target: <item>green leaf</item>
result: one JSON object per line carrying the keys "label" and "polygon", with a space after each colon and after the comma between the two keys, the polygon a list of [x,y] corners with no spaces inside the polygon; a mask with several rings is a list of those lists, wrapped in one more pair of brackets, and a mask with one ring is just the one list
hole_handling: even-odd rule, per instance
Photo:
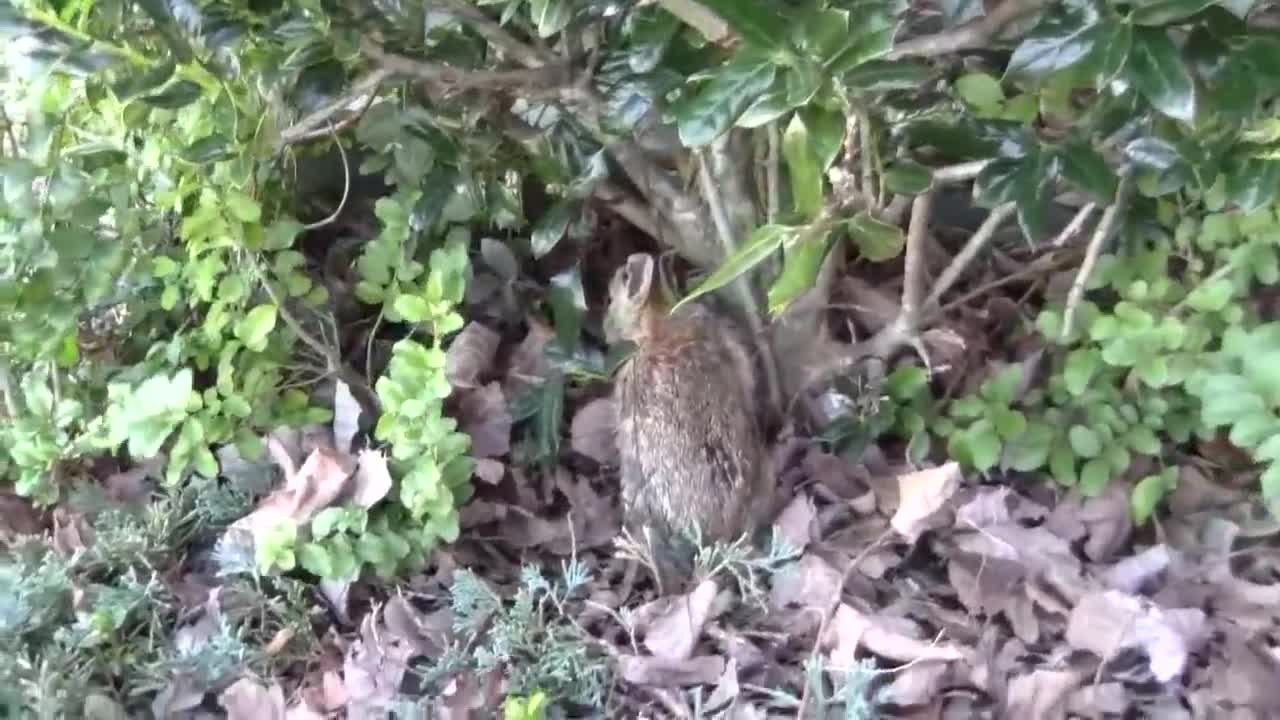
{"label": "green leaf", "polygon": [[1163,25],[1187,18],[1214,4],[1214,0],[1145,0],[1136,4],[1129,16],[1132,21],[1139,25]]}
{"label": "green leaf", "polygon": [[1101,359],[1097,350],[1090,348],[1080,348],[1073,351],[1067,356],[1063,376],[1068,392],[1075,396],[1081,396],[1089,386],[1091,380],[1101,364]]}
{"label": "green leaf", "polygon": [[772,50],[783,50],[787,49],[784,39],[787,35],[783,31],[788,25],[788,21],[777,11],[778,5],[768,0],[697,0],[700,4],[712,10],[726,22],[734,32],[743,38],[749,45]]}
{"label": "green leaf", "polygon": [[1180,55],[1177,47],[1163,28],[1135,28],[1132,48],[1128,70],[1131,80],[1140,93],[1160,112],[1174,119],[1189,123],[1194,121],[1197,103],[1194,82],[1190,72]]}
{"label": "green leaf", "polygon": [[811,104],[798,111],[808,132],[810,144],[817,158],[817,164],[820,172],[825,172],[831,165],[842,150],[846,128],[845,115],[839,111],[829,110]]}
{"label": "green leaf", "polygon": [[786,248],[783,269],[769,290],[767,296],[769,311],[774,316],[781,314],[790,303],[813,286],[830,246],[831,233],[826,233],[819,237],[812,237],[810,232],[807,237]]}
{"label": "green leaf", "polygon": [[739,53],[734,59],[712,71],[710,79],[695,93],[689,91],[673,104],[671,110],[676,120],[681,141],[690,148],[707,145],[733,125],[746,109],[771,87],[777,71],[776,66],[766,59],[747,53]]}
{"label": "green leaf", "polygon": [[980,421],[972,426],[967,432],[969,449],[972,457],[973,467],[980,472],[984,472],[995,466],[999,460],[1002,447],[1002,443],[993,424],[986,421]]}
{"label": "green leaf", "polygon": [[249,311],[237,324],[235,331],[236,337],[244,343],[247,348],[256,352],[260,352],[265,349],[268,338],[276,323],[278,308],[273,304],[262,304]]}
{"label": "green leaf", "polygon": [[1027,430],[1027,420],[1021,412],[1005,408],[998,408],[992,412],[994,425],[1001,438],[1008,440],[1018,437]]}
{"label": "green leaf", "polygon": [[747,272],[766,259],[780,248],[786,240],[796,233],[795,227],[779,225],[765,225],[757,228],[747,243],[734,254],[723,262],[720,267],[675,305],[674,310],[702,295],[712,292],[730,283],[740,275]]}
{"label": "green leaf", "polygon": [[1036,421],[1028,424],[1024,432],[1009,440],[1005,446],[1004,463],[1014,470],[1021,472],[1029,472],[1044,466],[1049,459],[1054,439],[1054,428],[1046,423]]}
{"label": "green leaf", "polygon": [[1272,203],[1280,191],[1280,159],[1264,158],[1248,158],[1231,169],[1226,178],[1226,193],[1244,212],[1254,212]]}
{"label": "green leaf", "polygon": [[933,74],[929,67],[921,63],[902,60],[891,61],[873,60],[857,67],[845,74],[844,79],[845,84],[852,92],[869,94],[897,90],[906,90],[915,89],[926,83]]}
{"label": "green leaf", "polygon": [[1075,425],[1070,428],[1068,437],[1073,451],[1078,457],[1087,458],[1095,458],[1101,453],[1102,447],[1101,441],[1097,434],[1094,430],[1083,425]]}
{"label": "green leaf", "polygon": [[975,181],[974,194],[986,207],[993,207],[1008,202],[1015,203],[1019,226],[1029,242],[1037,242],[1044,226],[1044,217],[1049,197],[1054,187],[1060,161],[1055,157],[1046,158],[1040,152],[1036,151],[1020,158],[998,158],[986,164]]}
{"label": "green leaf", "polygon": [[1092,459],[1085,463],[1081,471],[1079,487],[1082,494],[1086,497],[1096,497],[1103,492],[1113,476],[1111,465],[1104,459]]}
{"label": "green leaf", "polygon": [[551,305],[554,325],[562,348],[570,352],[576,347],[582,324],[582,318],[588,309],[579,266],[575,264],[551,278],[548,293],[548,301]]}
{"label": "green leaf", "polygon": [[1242,449],[1251,450],[1258,446],[1265,440],[1280,430],[1280,421],[1272,412],[1266,410],[1252,412],[1239,418],[1232,426],[1228,436],[1231,443]]}
{"label": "green leaf", "polygon": [[237,190],[229,190],[224,199],[227,207],[235,218],[243,223],[252,224],[259,222],[261,218],[261,209],[258,203],[251,197]]}
{"label": "green leaf", "polygon": [[997,111],[1005,100],[1005,96],[999,81],[991,75],[983,73],[970,73],[960,76],[954,83],[954,87],[961,98],[971,106],[979,110],[991,112]]}
{"label": "green leaf", "polygon": [[1054,444],[1050,457],[1050,471],[1055,480],[1060,484],[1067,487],[1075,486],[1078,480],[1075,468],[1075,456],[1069,444],[1059,441]]}
{"label": "green leaf", "polygon": [[315,543],[306,543],[298,551],[298,561],[302,568],[315,575],[324,578],[333,578],[333,565],[329,553],[322,545]]}
{"label": "green leaf", "polygon": [[1233,282],[1228,278],[1221,278],[1198,286],[1186,298],[1187,303],[1191,308],[1204,312],[1218,312],[1225,308],[1232,298],[1235,292]]}
{"label": "green leaf", "polygon": [[869,7],[864,5],[853,19],[843,47],[825,61],[825,69],[827,73],[838,75],[851,70],[883,56],[892,49],[893,40],[898,28],[898,22],[888,13],[878,7]]}
{"label": "green leaf", "polygon": [[1056,152],[1060,159],[1063,177],[1080,189],[1088,193],[1102,204],[1109,204],[1114,196],[1117,186],[1117,179],[1099,152],[1088,143],[1083,141],[1075,141],[1062,145]]}
{"label": "green leaf", "polygon": [[1130,428],[1125,437],[1126,445],[1136,453],[1153,456],[1159,455],[1162,447],[1161,443],[1153,430],[1145,425],[1135,425]]}
{"label": "green leaf", "polygon": [[393,306],[394,311],[405,321],[411,323],[423,323],[432,316],[431,309],[426,299],[416,294],[400,294],[395,299]]}
{"label": "green leaf", "polygon": [[902,160],[894,162],[887,166],[884,172],[884,179],[886,188],[893,193],[911,195],[920,194],[929,188],[932,183],[931,171],[926,167],[910,160]]}
{"label": "green leaf", "polygon": [[862,257],[874,262],[883,262],[897,257],[902,251],[905,245],[905,237],[900,227],[876,219],[864,211],[857,214],[849,223],[849,230]]}
{"label": "green leaf", "polygon": [[564,199],[552,205],[534,227],[531,237],[531,247],[535,258],[540,259],[552,250],[564,236],[572,219],[572,203]]}
{"label": "green leaf", "polygon": [[573,11],[573,5],[567,0],[530,0],[530,8],[531,18],[541,38],[547,38],[564,29],[572,19]]}
{"label": "green leaf", "polygon": [[1263,498],[1269,502],[1274,502],[1280,498],[1280,463],[1274,463],[1267,468],[1262,474],[1260,478],[1261,489]]}
{"label": "green leaf", "polygon": [[908,365],[897,368],[885,379],[885,390],[894,400],[905,401],[916,396],[928,383],[928,373],[925,368],[912,365]]}
{"label": "green leaf", "polygon": [[1154,474],[1145,477],[1136,484],[1131,492],[1130,503],[1131,515],[1135,524],[1140,526],[1145,524],[1154,513],[1156,508],[1167,492],[1167,486],[1160,474]]}
{"label": "green leaf", "polygon": [[1170,383],[1170,371],[1167,357],[1156,354],[1145,354],[1140,356],[1135,366],[1135,370],[1140,380],[1150,387],[1155,388],[1162,388]]}
{"label": "green leaf", "polygon": [[141,98],[143,102],[158,108],[169,109],[177,109],[187,106],[199,99],[203,93],[201,86],[188,80],[177,80],[158,92]]}
{"label": "green leaf", "polygon": [[1039,22],[1016,47],[1008,63],[1006,75],[1020,75],[1038,79],[1071,67],[1088,57],[1099,45],[1099,40],[1105,35],[1105,31],[1096,9],[1089,3],[1081,3],[1076,5],[1056,6],[1043,14]]}
{"label": "green leaf", "polygon": [[823,171],[818,167],[818,160],[811,146],[808,131],[799,113],[793,115],[782,137],[782,152],[787,164],[788,174],[791,181],[793,202],[799,214],[809,220],[814,219],[821,210],[823,198]]}

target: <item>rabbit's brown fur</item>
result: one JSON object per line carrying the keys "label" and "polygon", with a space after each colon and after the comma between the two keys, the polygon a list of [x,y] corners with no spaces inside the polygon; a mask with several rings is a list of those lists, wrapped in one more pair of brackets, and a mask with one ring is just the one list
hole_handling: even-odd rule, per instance
{"label": "rabbit's brown fur", "polygon": [[656,283],[655,263],[651,255],[632,254],[612,278],[606,329],[611,338],[635,341],[636,351],[619,369],[614,390],[619,416],[617,439],[620,453],[623,509],[628,524],[637,529],[650,528],[664,545],[677,534],[699,530],[703,543],[733,539],[756,529],[758,511],[772,494],[773,483],[754,410],[749,354],[723,318],[693,302],[672,314]]}

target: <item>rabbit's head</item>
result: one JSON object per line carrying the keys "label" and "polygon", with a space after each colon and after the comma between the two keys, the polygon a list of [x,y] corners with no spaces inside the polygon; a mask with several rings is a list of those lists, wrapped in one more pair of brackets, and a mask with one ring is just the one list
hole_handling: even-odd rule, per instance
{"label": "rabbit's head", "polygon": [[636,253],[629,256],[613,275],[609,287],[609,303],[604,323],[606,340],[611,343],[621,340],[635,341],[644,335],[647,323],[647,312],[652,299],[656,263],[652,255]]}

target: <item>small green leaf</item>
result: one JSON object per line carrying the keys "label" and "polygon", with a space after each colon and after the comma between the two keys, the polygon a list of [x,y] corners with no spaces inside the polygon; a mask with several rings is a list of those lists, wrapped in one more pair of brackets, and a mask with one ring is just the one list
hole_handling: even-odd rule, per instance
{"label": "small green leaf", "polygon": [[1187,303],[1191,308],[1204,312],[1218,312],[1225,308],[1234,295],[1234,286],[1231,280],[1227,278],[1221,278],[1199,286],[1187,296]]}
{"label": "small green leaf", "polygon": [[1145,477],[1136,484],[1131,492],[1130,503],[1131,513],[1134,523],[1139,526],[1145,525],[1147,521],[1154,513],[1156,508],[1167,492],[1167,488],[1163,478],[1156,473]]}
{"label": "small green leaf", "polygon": [[536,224],[531,235],[531,246],[535,258],[541,258],[551,251],[560,241],[564,237],[572,219],[572,204],[568,201],[563,200],[554,204]]}
{"label": "small green leaf", "polygon": [[789,304],[813,286],[830,246],[831,233],[818,237],[807,237],[786,248],[783,269],[767,293],[769,312],[775,316],[781,314]]}
{"label": "small green leaf", "polygon": [[876,93],[894,90],[905,90],[918,88],[932,77],[932,70],[924,64],[901,60],[890,61],[874,60],[857,67],[844,75],[844,82],[850,90],[860,93]]}
{"label": "small green leaf", "polygon": [[1061,160],[1061,167],[1064,178],[1102,203],[1108,205],[1114,196],[1117,185],[1116,175],[1109,168],[1099,152],[1086,142],[1076,141],[1064,145],[1058,149],[1058,156]]}
{"label": "small green leaf", "polygon": [[999,460],[1002,447],[1002,443],[993,424],[985,421],[980,421],[972,426],[967,433],[969,446],[972,457],[973,467],[980,472],[984,472],[995,466]]}
{"label": "small green leaf", "polygon": [[258,203],[251,197],[237,190],[229,190],[225,198],[226,205],[236,219],[243,223],[249,224],[256,223],[261,219],[261,209]]}
{"label": "small green leaf", "polygon": [[923,192],[931,186],[932,178],[931,171],[926,167],[910,160],[903,160],[892,163],[885,168],[884,179],[886,187],[889,191],[899,194],[915,195]]}
{"label": "small green leaf", "polygon": [[799,214],[809,220],[814,219],[821,210],[823,199],[823,174],[818,165],[818,159],[811,145],[808,130],[801,116],[797,113],[793,115],[782,137],[782,151],[787,163],[788,174],[791,181],[793,202]]}
{"label": "small green leaf", "polygon": [[1109,462],[1104,459],[1092,459],[1085,463],[1081,471],[1079,488],[1084,497],[1096,497],[1104,491],[1112,476],[1112,469]]}
{"label": "small green leaf", "polygon": [[1080,348],[1072,351],[1067,357],[1063,375],[1068,392],[1076,396],[1082,395],[1089,386],[1091,380],[1101,364],[1100,354],[1092,348]]}
{"label": "small green leaf", "polygon": [[1022,412],[1005,408],[998,408],[993,413],[993,420],[998,433],[1003,440],[1011,440],[1021,435],[1027,428],[1027,421]]}
{"label": "small green leaf", "polygon": [[885,380],[885,388],[890,397],[902,401],[908,400],[916,396],[928,383],[928,372],[922,367],[911,365],[896,368]]}
{"label": "small green leaf", "polygon": [[719,16],[739,35],[750,45],[773,50],[784,50],[788,48],[785,43],[786,33],[782,31],[788,26],[788,22],[778,11],[778,5],[767,0],[699,0],[700,4],[712,10]]}
{"label": "small green leaf", "polygon": [[1006,73],[1010,75],[1021,75],[1036,79],[1042,78],[1080,63],[1098,48],[1100,39],[1105,36],[1104,21],[1100,21],[1097,11],[1091,4],[1082,3],[1077,5],[1056,6],[1043,14],[1039,22],[1016,47],[1008,63]]}
{"label": "small green leaf", "polygon": [[713,70],[710,77],[696,93],[689,91],[673,104],[671,110],[676,119],[680,138],[686,147],[695,148],[709,144],[734,124],[744,111],[772,86],[778,68],[769,59],[745,52],[741,52],[729,62]]}
{"label": "small green leaf", "polygon": [[1280,430],[1280,421],[1271,411],[1256,411],[1239,418],[1232,426],[1228,436],[1230,442],[1241,449],[1250,450],[1258,446],[1265,440]]}
{"label": "small green leaf", "polygon": [[879,220],[864,212],[860,212],[849,222],[849,230],[862,257],[874,262],[883,262],[897,257],[902,251],[905,245],[905,237],[900,227]]}
{"label": "small green leaf", "polygon": [[166,109],[177,109],[187,106],[199,99],[203,93],[201,86],[188,80],[177,80],[156,93],[142,97],[142,101],[155,107]]}
{"label": "small green leaf", "polygon": [[237,325],[235,331],[236,337],[244,343],[246,348],[256,352],[260,352],[265,349],[269,335],[275,326],[277,318],[277,307],[273,304],[262,304],[249,311]]}
{"label": "small green leaf", "polygon": [[1128,447],[1136,453],[1153,456],[1159,455],[1162,447],[1158,438],[1152,429],[1144,425],[1135,425],[1130,428],[1125,437]]}
{"label": "small green leaf", "polygon": [[1260,478],[1261,489],[1263,498],[1269,503],[1273,503],[1280,499],[1280,463],[1272,463],[1262,474]]}
{"label": "small green leaf", "polygon": [[747,243],[738,250],[735,254],[724,261],[719,268],[676,304],[673,311],[696,298],[725,286],[766,259],[780,248],[797,231],[794,227],[779,225],[765,225],[757,228]]}
{"label": "small green leaf", "polygon": [[304,570],[323,578],[333,578],[333,566],[329,553],[322,545],[315,543],[306,543],[298,550],[298,561]]}
{"label": "small green leaf", "polygon": [[1082,425],[1073,425],[1069,431],[1069,438],[1072,450],[1078,456],[1084,458],[1096,458],[1101,452],[1102,448],[1101,441],[1094,430]]}
{"label": "small green leaf", "polygon": [[1128,69],[1129,75],[1136,88],[1157,110],[1174,119],[1189,123],[1194,121],[1197,103],[1194,81],[1177,48],[1164,28],[1141,27],[1134,30],[1133,43]]}
{"label": "small green leaf", "polygon": [[1005,446],[1004,463],[1014,470],[1021,472],[1029,472],[1041,467],[1048,461],[1053,444],[1054,430],[1050,425],[1040,422],[1029,423],[1024,432],[1009,440]]}
{"label": "small green leaf", "polygon": [[1066,443],[1059,441],[1054,444],[1050,457],[1050,471],[1055,480],[1060,484],[1067,487],[1075,486],[1078,481],[1075,468],[1075,457],[1070,446]]}
{"label": "small green leaf", "polygon": [[955,81],[954,86],[960,97],[971,106],[979,110],[991,112],[998,110],[1005,99],[1004,93],[999,81],[992,76],[984,73],[970,73],[960,77]]}
{"label": "small green leaf", "polygon": [[567,0],[530,0],[530,10],[531,18],[541,38],[548,38],[564,29],[572,19],[573,13],[573,5]]}

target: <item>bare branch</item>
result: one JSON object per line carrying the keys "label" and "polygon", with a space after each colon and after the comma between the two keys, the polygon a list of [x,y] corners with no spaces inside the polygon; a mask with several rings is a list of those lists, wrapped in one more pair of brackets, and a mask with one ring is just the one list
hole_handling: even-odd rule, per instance
{"label": "bare branch", "polygon": [[1101,253],[1102,247],[1112,233],[1120,217],[1122,208],[1126,203],[1132,187],[1132,174],[1125,170],[1114,201],[1105,211],[1089,243],[1084,260],[1070,290],[1064,311],[1060,337],[1064,339],[1070,337],[1073,327],[1075,310],[1082,300],[1089,277]]}
{"label": "bare branch", "polygon": [[1090,202],[1080,208],[1076,215],[1073,218],[1059,233],[1050,244],[1054,247],[1061,247],[1074,238],[1080,232],[1090,216],[1097,207],[1096,203]]}
{"label": "bare branch", "polygon": [[912,205],[911,217],[907,235],[904,262],[904,283],[900,316],[908,328],[916,329],[920,319],[922,287],[924,271],[922,256],[932,210],[933,192],[926,192],[917,196]]}
{"label": "bare branch", "polygon": [[526,90],[553,90],[570,87],[570,72],[568,67],[562,64],[550,64],[531,68],[512,70],[466,70],[442,64],[422,61],[389,52],[373,41],[367,39],[362,42],[362,51],[389,71],[422,80],[456,88],[489,89],[519,88]]}
{"label": "bare branch", "polygon": [[931,309],[938,306],[942,297],[954,284],[976,255],[991,239],[999,228],[1016,210],[1016,205],[1011,202],[995,207],[961,250],[937,279],[926,303],[926,308]]}
{"label": "bare branch", "polygon": [[329,126],[334,115],[359,103],[363,103],[362,107],[351,116],[335,124],[333,131],[341,131],[358,120],[372,103],[377,93],[378,88],[391,74],[389,69],[379,68],[355,82],[347,93],[313,112],[282,132],[278,143],[279,147],[310,141],[330,132]]}
{"label": "bare branch", "polygon": [[910,56],[931,57],[987,46],[991,40],[996,38],[1006,26],[1019,19],[1048,5],[1050,0],[1005,0],[1002,4],[984,16],[962,25],[936,34],[914,38],[899,43],[884,57],[891,60]]}
{"label": "bare branch", "polygon": [[768,123],[767,134],[768,149],[766,171],[766,216],[769,223],[775,222],[780,208],[780,144],[779,131],[776,121]]}

